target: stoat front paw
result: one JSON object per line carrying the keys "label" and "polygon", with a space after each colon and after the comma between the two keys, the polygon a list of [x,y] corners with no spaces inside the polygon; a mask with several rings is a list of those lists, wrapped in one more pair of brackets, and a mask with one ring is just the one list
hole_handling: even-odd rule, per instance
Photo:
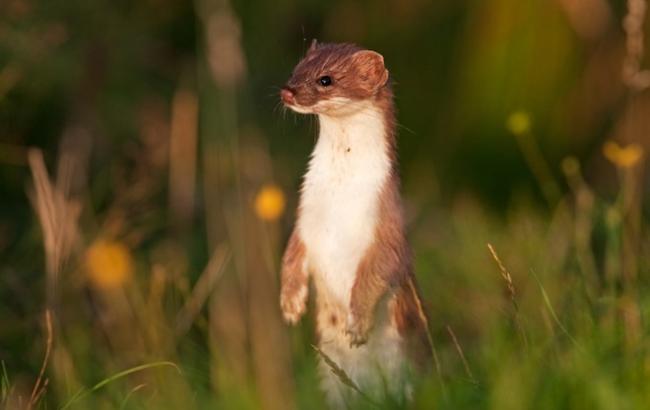
{"label": "stoat front paw", "polygon": [[283,314],[284,320],[288,323],[295,325],[300,319],[305,312],[308,293],[308,289],[307,285],[303,285],[299,286],[284,286],[281,293],[280,300],[281,309]]}
{"label": "stoat front paw", "polygon": [[352,313],[348,315],[345,331],[348,336],[350,340],[350,347],[356,347],[361,346],[367,342],[369,333],[371,329],[371,325],[370,320],[353,314]]}

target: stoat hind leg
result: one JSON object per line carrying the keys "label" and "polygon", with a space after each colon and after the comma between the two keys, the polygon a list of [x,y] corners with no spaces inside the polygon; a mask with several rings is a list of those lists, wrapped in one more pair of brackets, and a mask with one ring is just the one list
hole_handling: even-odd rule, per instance
{"label": "stoat hind leg", "polygon": [[345,409],[348,407],[347,403],[349,399],[349,393],[346,392],[347,386],[344,386],[334,373],[332,371],[331,367],[321,358],[318,365],[319,366],[320,384],[322,390],[325,394],[325,398],[330,409]]}
{"label": "stoat hind leg", "polygon": [[319,348],[321,352],[318,365],[321,389],[325,394],[328,405],[333,409],[347,409],[350,396],[349,387],[344,385],[339,378],[333,371],[333,365],[344,369],[349,365],[345,359],[346,355],[342,348],[347,347],[347,338],[344,332],[345,320],[345,313],[343,309],[331,301],[326,290],[319,281],[315,281],[317,292],[317,299],[316,328]]}
{"label": "stoat hind leg", "polygon": [[[368,398],[378,403],[404,403],[409,396],[408,377],[408,361],[405,355],[404,339],[400,334],[395,323],[391,318],[391,306],[395,304],[396,296],[392,295],[380,302],[375,317],[375,324],[364,346],[350,346],[346,322],[347,310],[341,306],[324,302],[321,296],[326,292],[319,292],[317,323],[319,346],[322,353],[319,359],[319,370],[321,378],[321,385],[330,407],[334,409],[366,403]],[[363,393],[364,397],[360,396],[343,378],[349,378]],[[344,371],[346,376],[341,375],[339,369]]]}
{"label": "stoat hind leg", "polygon": [[391,175],[384,184],[379,200],[376,223],[374,229],[374,241],[367,249],[357,268],[355,279],[351,292],[347,330],[351,340],[351,344],[356,346],[364,344],[367,340],[369,333],[375,325],[375,315],[379,302],[387,296],[401,283],[405,282],[411,270],[411,259],[410,250],[404,234],[404,224],[401,209],[397,179],[396,175]]}

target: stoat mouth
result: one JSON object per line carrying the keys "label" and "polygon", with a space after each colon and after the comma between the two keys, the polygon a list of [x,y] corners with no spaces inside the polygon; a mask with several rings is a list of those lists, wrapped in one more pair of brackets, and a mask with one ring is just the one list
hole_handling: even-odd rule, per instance
{"label": "stoat mouth", "polygon": [[313,114],[314,110],[310,107],[302,106],[298,104],[289,104],[285,103],[284,105],[294,111],[298,113],[305,114]]}
{"label": "stoat mouth", "polygon": [[305,114],[313,114],[333,116],[345,116],[356,112],[367,107],[367,101],[354,101],[344,97],[332,97],[334,98],[323,99],[318,101],[314,104],[309,106],[298,104],[295,100],[283,102],[285,106],[298,113]]}

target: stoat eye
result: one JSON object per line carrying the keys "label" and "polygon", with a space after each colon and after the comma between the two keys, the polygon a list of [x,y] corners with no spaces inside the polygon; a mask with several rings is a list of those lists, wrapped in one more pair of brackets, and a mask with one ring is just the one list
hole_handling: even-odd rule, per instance
{"label": "stoat eye", "polygon": [[318,83],[322,86],[327,87],[331,85],[332,84],[332,80],[330,76],[323,76],[318,79]]}

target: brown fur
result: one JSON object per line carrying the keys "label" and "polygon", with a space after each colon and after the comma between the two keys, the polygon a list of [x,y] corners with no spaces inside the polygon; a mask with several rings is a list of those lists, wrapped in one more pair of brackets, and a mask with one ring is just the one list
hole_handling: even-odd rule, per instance
{"label": "brown fur", "polygon": [[[312,45],[304,58],[297,65],[285,87],[293,93],[298,104],[305,106],[310,106],[321,100],[337,97],[343,97],[360,100],[373,97],[388,81],[388,71],[384,68],[383,57],[374,51],[363,50],[353,44],[320,44],[316,46]],[[319,84],[318,80],[324,76],[330,76],[332,80],[332,85],[325,87]]]}
{"label": "brown fur", "polygon": [[281,306],[285,320],[292,323],[296,323],[305,311],[308,292],[308,274],[305,268],[305,247],[298,235],[297,230],[294,230],[290,238],[282,261],[281,282]]}
{"label": "brown fur", "polygon": [[[416,363],[422,363],[430,354],[428,343],[426,325],[422,322],[415,297],[419,297],[415,280],[412,270],[411,252],[405,236],[399,191],[399,181],[395,173],[386,183],[380,199],[379,217],[374,242],[366,252],[357,270],[356,278],[352,291],[350,309],[354,329],[346,329],[356,339],[352,341],[357,344],[365,342],[372,325],[379,301],[387,295],[392,294],[388,304],[388,312],[392,322],[407,343],[407,350]],[[411,290],[411,283],[414,287],[415,293]]]}

